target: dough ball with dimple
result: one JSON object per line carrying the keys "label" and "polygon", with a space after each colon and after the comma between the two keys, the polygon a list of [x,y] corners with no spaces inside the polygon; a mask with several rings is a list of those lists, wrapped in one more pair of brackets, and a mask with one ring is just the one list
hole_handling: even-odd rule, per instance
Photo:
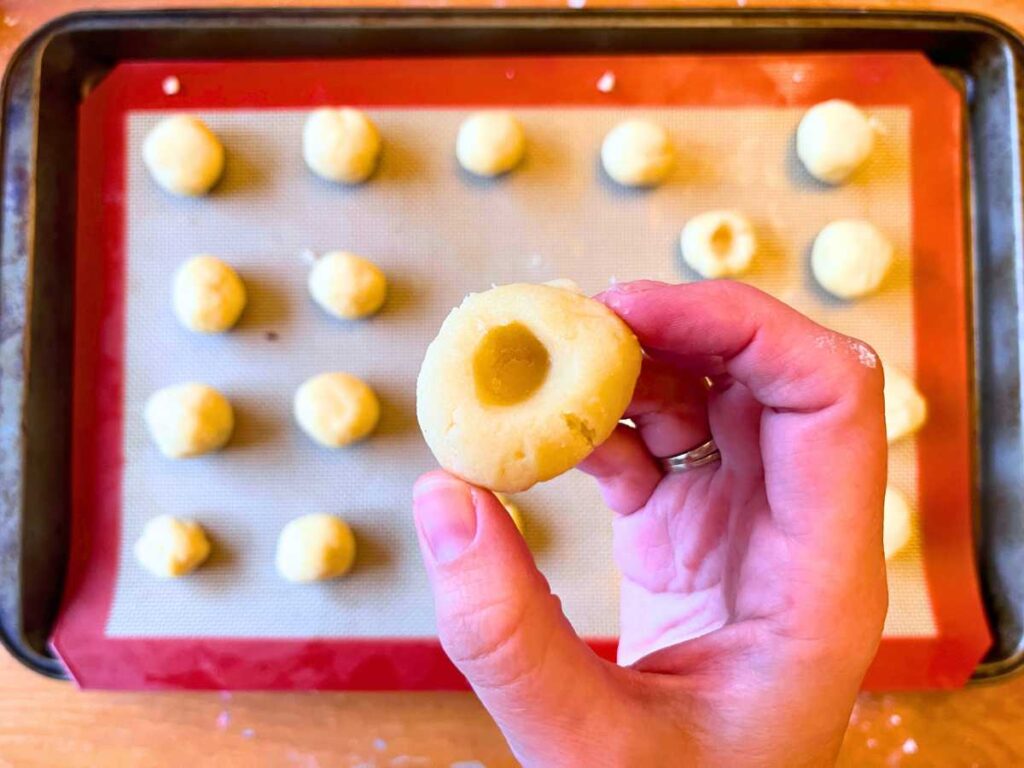
{"label": "dough ball with dimple", "polygon": [[641,349],[633,333],[617,316],[601,303],[564,289],[546,285],[513,284],[470,295],[448,315],[426,353],[417,382],[417,418],[426,441],[442,468],[470,482],[500,492],[519,492],[574,467],[610,435],[630,401],[640,368]]}
{"label": "dough ball with dimple", "polygon": [[319,374],[309,379],[300,386],[294,396],[294,415],[299,425],[306,434],[321,445],[334,448],[341,447],[365,438],[376,427],[380,413],[379,402],[374,392],[366,383],[354,376],[341,372]]}
{"label": "dough ball with dimple", "polygon": [[137,561],[152,574],[161,578],[172,578],[184,575],[192,571],[204,562],[210,554],[211,545],[203,529],[198,523],[166,515],[162,515],[148,521],[134,547],[134,551]]}
{"label": "dough ball with dimple", "polygon": [[314,173],[327,180],[349,184],[356,184],[365,181],[375,170],[381,150],[381,141],[379,133],[373,122],[360,110],[349,108],[320,108],[311,113],[307,119],[303,133],[303,156],[308,166]]}
{"label": "dough ball with dimple", "polygon": [[798,156],[809,173],[821,181],[832,184],[842,183],[867,160],[873,149],[875,138],[875,129],[868,117],[853,104],[840,100],[830,100],[815,105],[806,112],[798,126],[796,146]]}
{"label": "dough ball with dimple", "polygon": [[886,365],[884,371],[884,394],[886,429],[888,442],[893,443],[918,431],[924,424],[927,418],[927,402],[911,378],[897,369]]}
{"label": "dough ball with dimple", "polygon": [[514,116],[506,112],[479,112],[468,117],[459,128],[456,145],[456,155],[461,167],[478,176],[492,177],[508,172],[520,163],[525,152],[525,136],[522,126]]}
{"label": "dough ball with dimple", "polygon": [[183,326],[190,330],[203,333],[219,333],[229,329],[235,325],[246,304],[246,292],[243,282],[233,268],[216,257],[205,255],[200,255],[192,258],[179,269],[175,277],[173,292],[173,305],[175,313]]}
{"label": "dough ball with dimple", "polygon": [[754,230],[749,220],[737,211],[717,210],[703,213],[693,217],[686,224],[681,235],[681,250],[684,261],[693,269],[705,278],[720,278],[740,274],[749,267],[757,246]]}
{"label": "dough ball with dimple", "polygon": [[912,528],[912,513],[909,503],[904,495],[896,488],[888,485],[884,499],[883,544],[885,560],[889,560],[896,556],[907,544],[911,538]]}
{"label": "dough ball with dimple", "polygon": [[146,404],[144,417],[152,437],[160,451],[169,458],[183,458],[196,456],[220,449],[229,441],[234,425],[234,416],[230,402],[218,391],[206,385],[194,383],[187,383],[163,388],[152,394]]}
{"label": "dough ball with dimple", "polygon": [[163,120],[152,129],[144,140],[142,151],[144,162],[155,181],[164,189],[174,194],[186,196],[202,195],[209,191],[220,178],[224,168],[224,149],[216,135],[199,119],[190,115],[174,115]]}
{"label": "dough ball with dimple", "polygon": [[315,301],[325,310],[336,317],[344,319],[355,319],[365,317],[378,311],[385,301],[387,290],[387,281],[383,272],[373,263],[352,253],[338,251],[324,254],[314,264],[308,276],[308,288]]}
{"label": "dough ball with dimple", "polygon": [[813,274],[820,285],[828,292],[841,299],[859,298],[877,290],[889,271],[893,260],[893,246],[886,236],[870,222],[856,219],[845,219],[831,222],[818,233],[812,248],[811,263]]}
{"label": "dough ball with dimple", "polygon": [[666,178],[674,163],[675,152],[667,131],[658,124],[646,120],[632,119],[616,125],[606,136],[601,147],[601,158],[604,169],[608,176],[618,183],[627,186],[654,186]]}
{"label": "dough ball with dimple", "polygon": [[348,572],[354,563],[356,551],[356,542],[352,530],[341,518],[326,514],[309,514],[290,521],[282,530],[278,539],[276,554],[276,567],[282,578],[292,582],[310,582],[335,578]]}

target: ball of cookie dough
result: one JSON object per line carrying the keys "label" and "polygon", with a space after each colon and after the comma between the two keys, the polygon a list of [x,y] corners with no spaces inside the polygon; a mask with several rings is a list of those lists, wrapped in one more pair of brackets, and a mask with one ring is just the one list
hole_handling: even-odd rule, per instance
{"label": "ball of cookie dough", "polygon": [[888,273],[893,260],[893,246],[886,236],[874,225],[866,221],[854,219],[832,221],[819,232],[812,247],[811,263],[813,274],[820,285],[828,292],[841,299],[851,299],[861,297],[876,291]]}
{"label": "ball of cookie dough", "polygon": [[362,439],[371,433],[378,423],[380,412],[379,402],[373,390],[361,380],[347,373],[336,372],[320,374],[309,379],[300,386],[294,396],[294,415],[299,425],[306,434],[318,443],[327,447],[341,447]]}
{"label": "ball of cookie dough", "polygon": [[337,578],[350,570],[355,560],[356,544],[352,530],[341,518],[327,514],[309,514],[290,521],[282,530],[279,536],[276,553],[276,566],[280,576],[291,582],[309,582]]}
{"label": "ball of cookie dough", "polygon": [[875,138],[875,130],[871,122],[863,112],[851,103],[840,100],[830,100],[815,105],[806,112],[797,128],[796,147],[798,156],[809,173],[817,179],[830,184],[841,184],[860,167],[872,152]]}
{"label": "ball of cookie dough", "polygon": [[608,176],[623,186],[652,186],[664,181],[673,166],[675,153],[667,131],[660,126],[647,120],[631,119],[616,125],[606,136],[601,147],[601,158],[604,169]]}
{"label": "ball of cookie dough", "polygon": [[180,519],[167,515],[162,515],[148,521],[134,548],[136,559],[144,568],[154,575],[161,578],[172,578],[184,575],[192,571],[204,562],[209,555],[211,546],[202,527],[194,522]]}
{"label": "ball of cookie dough", "polygon": [[456,156],[461,166],[467,171],[479,176],[492,177],[508,172],[518,165],[525,152],[525,135],[522,127],[515,117],[506,112],[479,112],[468,117],[459,128],[456,145]]}
{"label": "ball of cookie dough", "polygon": [[153,178],[162,188],[176,195],[189,196],[203,195],[211,189],[221,176],[224,168],[224,149],[216,135],[199,119],[190,115],[174,115],[163,120],[150,131],[144,141],[142,149],[143,160]]}
{"label": "ball of cookie dough", "polygon": [[159,390],[149,397],[145,407],[144,417],[152,438],[161,452],[169,458],[183,458],[196,456],[220,449],[229,441],[234,425],[234,417],[231,405],[223,395],[211,387],[201,384],[188,383],[166,387]]}
{"label": "ball of cookie dough", "polygon": [[896,556],[907,544],[911,538],[912,526],[912,515],[909,503],[904,495],[896,488],[888,485],[884,499],[883,546],[885,559],[889,560]]}
{"label": "ball of cookie dough", "polygon": [[365,317],[378,311],[385,301],[387,290],[387,281],[383,272],[371,262],[352,253],[337,251],[327,253],[316,260],[308,276],[308,288],[312,297],[323,309],[336,317],[344,319],[355,319]]}
{"label": "ball of cookie dough", "polygon": [[188,260],[178,271],[175,277],[173,292],[173,305],[175,313],[182,325],[190,330],[203,333],[218,333],[230,329],[238,320],[246,304],[246,292],[243,282],[233,268],[216,257],[200,254]]}
{"label": "ball of cookie dough", "polygon": [[884,366],[884,402],[887,439],[889,443],[893,443],[918,431],[924,424],[927,418],[927,402],[910,377],[893,367]]}
{"label": "ball of cookie dough", "polygon": [[447,316],[435,340],[429,345],[417,380],[417,417],[428,446],[444,469],[474,484],[502,492],[518,492],[556,476],[575,466],[610,435],[631,399],[640,368],[641,347],[628,327],[612,312],[599,302],[563,289],[546,285],[512,284],[469,296]]}
{"label": "ball of cookie dough", "polygon": [[740,274],[748,268],[755,252],[757,243],[753,228],[749,220],[738,212],[725,210],[706,212],[693,217],[685,225],[680,238],[681,251],[684,261],[693,269],[705,278],[719,278]]}
{"label": "ball of cookie dough", "polygon": [[524,533],[524,518],[520,507],[515,503],[511,499],[506,493],[496,492],[495,496],[505,509],[520,534]]}
{"label": "ball of cookie dough", "polygon": [[381,141],[379,133],[373,122],[360,110],[349,108],[320,108],[311,113],[307,119],[303,133],[303,156],[309,168],[319,176],[327,180],[349,184],[356,184],[365,181],[375,170],[381,150]]}

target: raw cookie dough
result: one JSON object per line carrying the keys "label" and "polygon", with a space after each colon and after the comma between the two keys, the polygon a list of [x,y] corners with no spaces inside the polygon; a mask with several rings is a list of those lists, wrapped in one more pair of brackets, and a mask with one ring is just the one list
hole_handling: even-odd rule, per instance
{"label": "raw cookie dough", "polygon": [[521,160],[525,151],[525,135],[521,125],[514,116],[506,112],[478,112],[468,117],[459,128],[456,145],[456,155],[461,167],[477,176],[492,177],[511,171]]}
{"label": "raw cookie dough", "polygon": [[896,368],[884,366],[884,395],[887,438],[889,443],[893,443],[918,431],[927,420],[927,402],[912,380]]}
{"label": "raw cookie dough", "polygon": [[509,495],[496,491],[495,495],[498,500],[506,510],[520,534],[524,534],[524,519],[520,507],[510,499]]}
{"label": "raw cookie dough", "polygon": [[193,116],[180,114],[165,118],[149,132],[143,143],[142,152],[144,162],[155,181],[164,189],[176,195],[191,196],[203,195],[211,189],[221,176],[224,168],[224,149],[216,135],[199,119]]}
{"label": "raw cookie dough", "polygon": [[512,284],[470,295],[448,315],[426,353],[417,382],[417,418],[427,443],[443,468],[470,482],[499,492],[517,492],[554,477],[575,466],[610,435],[629,402],[640,370],[641,348],[631,331],[616,315],[599,302],[551,285]]}
{"label": "raw cookie dough", "polygon": [[896,488],[888,485],[884,499],[883,546],[885,559],[889,560],[896,556],[907,544],[910,540],[912,528],[912,516],[909,504],[905,496]]}
{"label": "raw cookie dough", "polygon": [[383,272],[370,261],[348,252],[334,251],[325,254],[316,260],[309,274],[308,288],[315,301],[325,310],[336,317],[344,319],[355,319],[365,317],[378,311],[385,301],[387,290],[387,281]]}
{"label": "raw cookie dough", "polygon": [[183,458],[196,456],[219,449],[227,443],[233,430],[234,418],[231,404],[220,392],[203,384],[187,383],[163,388],[151,395],[146,404],[144,416],[152,438],[161,452],[169,458]]}
{"label": "raw cookie dough", "polygon": [[796,149],[799,158],[809,173],[821,181],[831,184],[842,183],[860,167],[872,152],[875,138],[875,129],[868,117],[853,104],[840,100],[829,100],[811,107],[804,115],[797,129]]}
{"label": "raw cookie dough", "polygon": [[684,261],[693,269],[705,278],[719,278],[740,274],[748,268],[755,252],[757,244],[753,228],[749,220],[738,212],[726,210],[713,210],[694,216],[685,225],[680,238],[681,251]]}
{"label": "raw cookie dough", "polygon": [[557,278],[546,282],[543,284],[547,285],[565,290],[581,295],[585,295],[583,290],[574,280],[567,278]]}
{"label": "raw cookie dough", "polygon": [[379,402],[373,390],[357,377],[341,372],[319,374],[309,379],[300,386],[294,396],[294,415],[300,427],[316,442],[327,447],[341,447],[364,438],[376,427],[380,413]]}
{"label": "raw cookie dough", "polygon": [[314,173],[327,180],[349,184],[356,184],[364,181],[375,171],[381,148],[380,135],[374,123],[360,110],[349,108],[320,108],[310,114],[305,124],[303,134],[303,156],[308,166]]}
{"label": "raw cookie dough", "polygon": [[674,163],[674,149],[668,134],[664,128],[648,120],[632,119],[619,124],[606,135],[601,148],[601,159],[605,172],[617,183],[627,186],[654,186],[666,178]]}
{"label": "raw cookie dough", "polygon": [[246,304],[246,292],[243,282],[233,268],[216,257],[208,255],[200,255],[192,258],[179,268],[174,280],[173,305],[175,313],[182,325],[190,330],[203,333],[218,333],[230,329],[238,320]]}
{"label": "raw cookie dough", "polygon": [[858,298],[876,291],[889,271],[893,260],[893,246],[886,236],[870,222],[856,219],[844,219],[831,222],[818,233],[812,248],[811,263],[813,274],[820,285],[828,292],[841,299]]}
{"label": "raw cookie dough", "polygon": [[135,557],[141,565],[154,575],[161,578],[173,578],[187,574],[203,563],[209,555],[211,547],[202,527],[194,522],[180,519],[167,515],[162,515],[148,521],[134,548]]}
{"label": "raw cookie dough", "polygon": [[356,544],[352,530],[341,518],[327,514],[309,514],[290,521],[282,530],[279,536],[276,553],[276,567],[281,577],[292,582],[309,582],[337,578],[350,570],[355,560]]}

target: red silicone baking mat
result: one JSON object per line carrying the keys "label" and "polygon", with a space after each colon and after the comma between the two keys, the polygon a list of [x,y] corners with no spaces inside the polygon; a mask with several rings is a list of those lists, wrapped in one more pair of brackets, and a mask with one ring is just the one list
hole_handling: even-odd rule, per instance
{"label": "red silicone baking mat", "polygon": [[[778,175],[750,164],[748,184],[716,177],[714,157],[693,157],[663,191],[614,204],[638,206],[637,230],[652,238],[665,227],[663,201],[676,190],[706,183],[705,201],[731,183],[739,194],[752,195],[793,194],[790,220],[843,210],[844,194],[870,208],[890,199],[873,193],[874,183],[896,185],[892,214],[906,273],[871,312],[848,313],[808,297],[798,278],[792,287],[763,269],[748,278],[828,323],[861,336],[909,367],[931,403],[931,420],[917,438],[894,449],[893,473],[916,504],[921,531],[907,560],[889,567],[895,605],[867,685],[876,688],[953,686],[964,682],[989,643],[973,565],[968,377],[970,354],[964,241],[960,94],[922,57],[910,54],[836,56],[616,57],[347,60],[295,62],[190,62],[122,64],[86,98],[81,107],[74,403],[72,556],[54,645],[80,685],[94,687],[419,689],[465,687],[429,632],[416,635],[421,604],[405,625],[389,613],[385,579],[370,587],[384,626],[401,626],[401,631],[339,636],[327,620],[305,635],[295,631],[301,610],[249,602],[234,625],[230,609],[211,631],[190,629],[192,614],[173,613],[156,629],[138,616],[162,618],[153,605],[193,605],[197,614],[226,595],[203,591],[200,575],[168,587],[132,587],[138,577],[123,537],[142,511],[132,490],[145,452],[131,436],[138,416],[129,382],[145,361],[129,341],[145,337],[166,356],[188,354],[158,328],[146,336],[132,308],[149,288],[129,267],[140,255],[166,249],[168,264],[186,257],[174,248],[226,195],[166,214],[176,227],[155,225],[149,242],[139,245],[129,236],[135,224],[155,216],[133,189],[139,166],[133,148],[142,129],[166,111],[193,110],[231,140],[256,142],[260,136],[295,141],[293,126],[310,107],[325,104],[362,106],[386,127],[384,154],[411,150],[387,141],[414,117],[436,133],[453,125],[459,110],[496,106],[518,109],[539,134],[545,121],[583,139],[590,124],[643,111],[664,115],[680,138],[700,135],[712,124],[748,137],[736,144],[750,147],[786,133],[802,108],[827,98],[846,98],[861,104],[890,128],[876,178],[838,191],[806,187],[790,168]],[[350,220],[350,229],[373,228],[371,212],[359,209],[359,189],[325,213]],[[543,205],[500,210],[503,216],[521,216],[521,228],[548,231]],[[673,266],[633,270],[623,263],[617,277],[692,278]],[[246,174],[254,209],[277,176],[257,168]],[[567,611],[578,610],[584,627],[605,625],[585,618],[597,598],[577,595],[569,578]],[[398,195],[383,200],[391,229],[416,216]],[[592,290],[577,260],[552,266]],[[427,216],[458,219],[443,207],[444,189],[439,188]],[[782,247],[776,256],[799,269],[807,255]],[[555,168],[548,189],[575,189],[550,157]],[[428,335],[442,317],[431,308],[417,322]],[[591,640],[598,653],[614,658],[614,639]],[[540,518],[547,509],[543,488],[528,498]],[[541,173],[545,157],[539,148],[523,174]],[[559,569],[557,555],[537,558],[546,572]],[[346,610],[330,593],[323,593],[325,610]],[[489,185],[475,192],[495,200],[503,188]],[[323,475],[323,484],[342,483],[343,470]],[[180,90],[167,95],[162,83],[176,77]],[[237,220],[245,220],[247,200],[240,193]],[[278,530],[249,531],[271,543]],[[888,312],[905,305],[906,323]],[[246,124],[263,128],[242,140]],[[770,150],[781,159],[789,151],[784,145]],[[271,614],[276,631],[257,620]],[[405,525],[408,510],[391,509]],[[678,226],[693,212],[680,207]]]}

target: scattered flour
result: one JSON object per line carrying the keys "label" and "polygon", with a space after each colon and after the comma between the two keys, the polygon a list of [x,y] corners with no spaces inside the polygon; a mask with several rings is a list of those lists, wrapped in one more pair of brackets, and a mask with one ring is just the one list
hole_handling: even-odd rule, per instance
{"label": "scattered flour", "polygon": [[851,340],[849,343],[850,349],[858,354],[858,362],[862,365],[868,368],[876,368],[878,364],[878,359],[875,353],[866,345],[859,341]]}

